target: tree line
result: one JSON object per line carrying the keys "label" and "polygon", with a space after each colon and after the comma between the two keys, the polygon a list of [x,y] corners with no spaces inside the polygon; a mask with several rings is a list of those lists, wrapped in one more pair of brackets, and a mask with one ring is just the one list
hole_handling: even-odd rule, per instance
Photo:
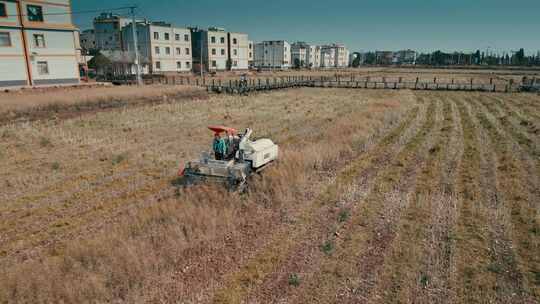
{"label": "tree line", "polygon": [[[478,65],[501,66],[540,66],[540,51],[535,55],[526,55],[525,50],[522,48],[517,51],[510,53],[500,54],[488,53],[478,50],[472,53],[462,52],[454,52],[448,53],[439,50],[431,53],[421,53],[417,54],[415,62],[418,65],[446,66],[459,65]],[[393,60],[391,60],[387,57],[383,57],[377,52],[368,52],[362,54],[361,58],[359,57],[352,62],[352,66],[363,64],[372,65],[383,64],[405,64],[413,62],[405,62],[398,57],[399,52],[395,52]]]}

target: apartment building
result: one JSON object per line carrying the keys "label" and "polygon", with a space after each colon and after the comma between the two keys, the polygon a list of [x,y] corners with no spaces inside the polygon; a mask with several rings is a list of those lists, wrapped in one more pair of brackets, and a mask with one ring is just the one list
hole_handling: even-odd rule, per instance
{"label": "apartment building", "polygon": [[291,63],[293,67],[298,68],[304,68],[308,66],[308,54],[310,46],[307,43],[303,42],[296,42],[291,44]]}
{"label": "apartment building", "polygon": [[[163,22],[137,22],[137,40],[142,72],[157,73],[185,72],[189,72],[193,69],[192,58],[192,43],[190,29],[175,27],[171,24]],[[134,54],[134,47],[132,23],[124,27],[122,31],[123,43],[122,47],[125,52],[129,54]]]}
{"label": "apartment building", "polygon": [[78,84],[80,80],[75,42],[76,38],[75,33],[76,29],[72,23],[70,0],[28,1],[10,0],[12,1],[0,1],[0,72],[0,87],[11,87],[70,84]]}
{"label": "apartment building", "polygon": [[96,45],[95,30],[93,29],[87,29],[89,30],[85,30],[80,33],[80,44],[83,51],[87,52],[91,50],[95,50],[96,49]]}
{"label": "apartment building", "polygon": [[333,52],[328,49],[321,47],[321,58],[320,67],[323,68],[333,68],[335,64],[334,56],[334,52]]}
{"label": "apartment building", "polygon": [[325,61],[322,67],[345,68],[349,66],[349,50],[342,44],[333,44],[325,45],[321,47],[321,53],[327,54],[329,55],[325,55]]}
{"label": "apartment building", "polygon": [[394,59],[394,52],[390,51],[377,51],[375,52],[376,60],[376,64],[386,65],[390,65],[393,63]]}
{"label": "apartment building", "polygon": [[236,33],[228,32],[228,42],[229,50],[228,48],[229,60],[229,70],[247,70],[249,67],[250,46],[250,42],[248,39],[248,35],[243,33]]}
{"label": "apartment building", "polygon": [[94,19],[93,23],[96,46],[96,49],[101,50],[120,50],[123,44],[122,41],[122,28],[131,23],[133,19],[110,13],[103,13]]}
{"label": "apartment building", "polygon": [[287,69],[291,67],[291,49],[290,44],[286,41],[280,40],[274,41],[264,41],[255,45],[254,50],[254,63],[255,67],[261,68],[282,69]]}
{"label": "apartment building", "polygon": [[320,46],[310,45],[308,49],[307,50],[307,56],[306,54],[307,62],[307,67],[312,69],[317,68],[319,68],[321,64],[321,50]]}
{"label": "apartment building", "polygon": [[399,64],[403,64],[414,65],[416,62],[416,55],[417,57],[416,51],[408,49],[406,50],[402,50],[395,52],[394,57],[394,59],[395,63]]}
{"label": "apartment building", "polygon": [[199,72],[201,68],[205,71],[223,71],[228,69],[228,61],[229,57],[228,52],[229,48],[228,41],[228,33],[222,28],[213,27],[206,30],[195,28],[191,28],[193,54],[194,70]]}

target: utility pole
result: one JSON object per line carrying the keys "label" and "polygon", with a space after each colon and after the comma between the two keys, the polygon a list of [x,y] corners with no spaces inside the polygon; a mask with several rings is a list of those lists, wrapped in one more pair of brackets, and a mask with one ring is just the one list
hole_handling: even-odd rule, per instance
{"label": "utility pole", "polygon": [[135,56],[134,64],[136,69],[136,75],[137,85],[142,85],[142,81],[140,67],[138,45],[137,28],[136,30],[137,25],[136,21],[135,12],[136,6],[132,6],[131,5],[130,10],[132,17],[132,26],[133,44]]}

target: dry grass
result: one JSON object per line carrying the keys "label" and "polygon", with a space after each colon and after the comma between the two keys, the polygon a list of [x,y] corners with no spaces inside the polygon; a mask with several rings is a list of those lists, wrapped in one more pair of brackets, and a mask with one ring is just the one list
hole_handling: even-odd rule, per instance
{"label": "dry grass", "polygon": [[[540,108],[524,95],[465,93],[315,89],[304,88],[250,96],[214,96],[195,102],[176,102],[97,113],[59,121],[21,122],[0,127],[0,217],[0,302],[105,302],[266,303],[270,302],[307,303],[403,302],[407,303],[534,302],[539,300],[538,217],[539,182],[538,139],[533,134]],[[257,136],[271,137],[281,146],[282,160],[254,181],[248,194],[228,193],[219,187],[203,186],[177,191],[172,183],[179,165],[209,147],[211,134],[204,127],[209,124],[224,124],[239,128],[252,126]]]}
{"label": "dry grass", "polygon": [[[4,272],[3,299],[37,300],[76,302],[81,299],[124,300],[148,299],[161,291],[161,276],[174,277],[183,260],[178,258],[193,248],[210,248],[230,237],[244,233],[245,227],[258,222],[265,223],[258,230],[274,223],[272,218],[306,199],[312,183],[343,164],[344,160],[368,145],[389,120],[396,120],[401,107],[394,92],[372,92],[365,96],[345,91],[325,91],[328,95],[321,95],[318,90],[300,90],[259,96],[255,98],[217,97],[207,101],[189,104],[170,104],[103,113],[56,124],[42,123],[24,124],[1,127],[6,139],[2,144],[8,154],[2,160],[2,182],[8,186],[1,196],[6,203],[0,207],[4,220],[0,228],[6,237],[2,242]],[[180,162],[195,156],[197,151],[207,149],[209,135],[204,126],[213,123],[253,127],[259,136],[270,136],[283,147],[283,163],[266,173],[264,180],[256,182],[255,191],[242,197],[211,188],[203,188],[181,193],[180,198],[174,198],[174,189],[170,184]],[[28,260],[19,267],[6,267],[12,262]],[[43,170],[33,170],[37,166],[42,166]],[[143,288],[148,294],[141,295]]]}
{"label": "dry grass", "polygon": [[187,100],[207,98],[206,93],[203,88],[188,86],[177,86],[154,85],[141,87],[131,86],[123,86],[75,87],[40,89],[13,91],[0,93],[0,124],[6,124],[14,121],[58,118],[71,118],[85,112],[94,112],[108,109],[145,104],[166,103],[176,99]]}

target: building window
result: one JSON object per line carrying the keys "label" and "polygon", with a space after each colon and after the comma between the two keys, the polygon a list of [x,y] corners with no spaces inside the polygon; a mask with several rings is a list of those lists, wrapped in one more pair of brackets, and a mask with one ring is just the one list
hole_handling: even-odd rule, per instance
{"label": "building window", "polygon": [[166,47],[165,50],[166,55],[170,55],[171,51],[170,47]]}
{"label": "building window", "polygon": [[216,39],[215,36],[212,36],[211,39],[211,43],[216,43]]}
{"label": "building window", "polygon": [[181,49],[180,48],[176,48],[176,53],[177,55],[181,55]]}
{"label": "building window", "polygon": [[184,37],[184,41],[189,41],[189,34],[185,34]]}
{"label": "building window", "polygon": [[33,35],[34,39],[34,46],[37,48],[44,48],[46,47],[45,43],[45,39],[43,34],[35,34]]}
{"label": "building window", "polygon": [[212,67],[217,67],[217,63],[214,59],[212,62]]}
{"label": "building window", "polygon": [[216,49],[212,49],[212,55],[216,55]]}
{"label": "building window", "polygon": [[157,70],[161,69],[161,62],[160,61],[156,61],[155,63],[155,67]]}
{"label": "building window", "polygon": [[175,40],[178,41],[180,40],[180,35],[179,34],[175,34]]}
{"label": "building window", "polygon": [[9,47],[11,46],[11,42],[10,33],[8,32],[0,32],[0,47]]}
{"label": "building window", "polygon": [[234,48],[233,53],[236,57],[237,53],[237,50],[235,49]]}
{"label": "building window", "polygon": [[27,12],[28,20],[34,22],[42,22],[44,21],[43,16],[43,11],[42,6],[32,5],[27,5]]}
{"label": "building window", "polygon": [[185,48],[185,54],[188,55],[190,54],[190,49],[189,48]]}
{"label": "building window", "polygon": [[249,44],[249,49],[252,49],[252,44]]}
{"label": "building window", "polygon": [[252,53],[250,51],[248,56],[251,57],[252,57]]}
{"label": "building window", "polygon": [[0,3],[0,17],[7,17],[7,13],[6,4],[4,3]]}
{"label": "building window", "polygon": [[225,43],[225,39],[226,38],[222,37],[221,36],[220,41],[223,45]]}
{"label": "building window", "polygon": [[160,54],[160,48],[156,46],[155,49],[155,54]]}
{"label": "building window", "polygon": [[190,63],[188,60],[186,63],[186,68],[190,68]]}
{"label": "building window", "polygon": [[41,75],[49,75],[49,71],[48,64],[46,61],[39,61],[37,62],[38,74]]}
{"label": "building window", "polygon": [[233,61],[233,66],[236,67],[238,66],[238,62],[236,61],[237,60]]}
{"label": "building window", "polygon": [[221,55],[225,55],[225,49],[221,49]]}
{"label": "building window", "polygon": [[158,32],[154,32],[153,36],[154,34],[154,40],[159,40],[159,33]]}
{"label": "building window", "polygon": [[181,69],[182,68],[181,63],[179,60],[177,63],[177,69]]}
{"label": "building window", "polygon": [[237,44],[237,39],[235,38],[233,38],[233,44]]}
{"label": "building window", "polygon": [[170,37],[169,33],[165,33],[164,36],[165,40],[169,40],[170,38]]}

